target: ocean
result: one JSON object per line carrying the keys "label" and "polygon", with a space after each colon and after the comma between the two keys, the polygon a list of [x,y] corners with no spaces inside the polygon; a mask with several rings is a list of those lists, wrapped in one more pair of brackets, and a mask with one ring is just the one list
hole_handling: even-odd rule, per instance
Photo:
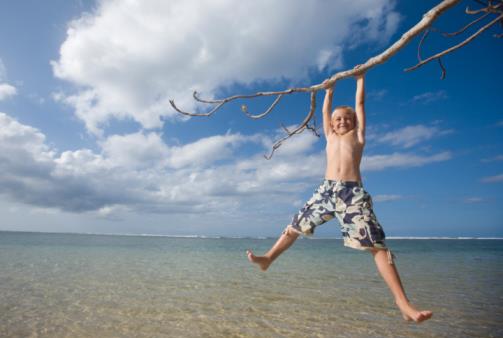
{"label": "ocean", "polygon": [[386,286],[377,273],[371,254],[343,247],[341,239],[300,239],[264,273],[248,262],[244,251],[250,247],[257,254],[263,253],[274,243],[274,239],[232,238],[180,238],[174,237],[0,232],[0,337],[503,337],[503,240],[475,239],[391,239],[386,242],[396,255],[396,263],[409,298],[418,308],[433,310],[433,319],[419,325],[403,321]]}

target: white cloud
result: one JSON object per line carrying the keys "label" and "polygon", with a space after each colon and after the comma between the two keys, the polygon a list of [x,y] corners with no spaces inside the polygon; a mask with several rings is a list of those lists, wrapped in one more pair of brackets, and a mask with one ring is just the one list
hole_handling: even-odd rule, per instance
{"label": "white cloud", "polygon": [[480,197],[468,197],[464,199],[464,203],[471,204],[476,203],[480,203],[484,201],[484,199]]}
{"label": "white cloud", "polygon": [[388,143],[395,146],[400,146],[405,148],[409,148],[417,144],[431,139],[435,137],[441,136],[452,133],[452,130],[442,130],[436,126],[415,125],[411,126],[407,126],[403,128],[390,132],[384,134],[380,136],[373,136],[373,139],[381,143]]}
{"label": "white cloud", "polygon": [[0,58],[0,101],[4,100],[17,94],[17,88],[7,83],[7,72],[4,64],[2,60]]}
{"label": "white cloud", "polygon": [[[289,138],[275,151],[274,156],[278,157],[287,156],[294,156],[305,152],[313,147],[315,143],[321,139],[316,136],[309,130],[306,130],[300,134],[293,135]],[[288,135],[284,129],[277,129],[274,138],[266,137],[262,138],[262,142],[266,149],[270,150],[275,142],[284,137]],[[298,126],[292,125],[286,127],[289,132],[293,131]]]}
{"label": "white cloud", "polygon": [[146,134],[139,132],[127,135],[113,135],[109,137],[101,143],[104,157],[108,159],[112,164],[131,169],[150,168],[163,165],[164,160],[168,155],[170,151],[163,141],[161,135],[152,132]]}
{"label": "white cloud", "polygon": [[162,117],[176,116],[167,101],[174,97],[180,106],[187,110],[196,108],[190,95],[193,90],[203,92],[206,97],[212,97],[219,89],[237,83],[250,84],[256,81],[289,79],[295,81],[306,78],[310,69],[332,68],[342,66],[342,50],[347,44],[362,43],[383,43],[396,31],[399,16],[393,9],[393,4],[384,0],[330,1],[293,2],[288,0],[239,2],[227,0],[217,1],[147,1],[137,2],[113,0],[100,1],[96,10],[70,22],[65,42],[61,46],[59,60],[51,62],[56,77],[72,82],[80,88],[76,93],[66,94],[59,100],[73,106],[77,115],[91,132],[99,134],[103,124],[111,118],[132,119],[138,122],[145,128],[156,128],[162,125]]}
{"label": "white cloud", "polygon": [[486,183],[496,183],[503,182],[503,174],[499,174],[501,175],[489,176],[491,177],[485,177],[481,179],[481,182]]}
{"label": "white cloud", "polygon": [[383,194],[379,195],[376,195],[372,197],[372,200],[375,202],[385,202],[399,200],[403,198],[401,195],[389,194]]}
{"label": "white cloud", "polygon": [[310,161],[301,162],[301,157],[283,156],[275,161],[267,161],[258,154],[244,160],[233,151],[246,142],[258,143],[265,136],[259,135],[246,136],[230,133],[203,138],[188,144],[169,147],[158,133],[135,133],[127,135],[114,135],[100,142],[101,151],[97,153],[87,149],[57,152],[46,144],[45,137],[39,130],[22,124],[6,114],[0,113],[0,192],[12,200],[45,209],[55,208],[71,212],[92,212],[101,217],[113,217],[115,213],[129,210],[159,213],[203,213],[238,211],[241,205],[251,206],[282,195],[285,203],[291,203],[293,196],[284,197],[285,193],[299,192],[297,179],[313,175]]}
{"label": "white cloud", "polygon": [[208,165],[216,161],[228,158],[233,152],[233,148],[250,139],[240,135],[241,134],[227,134],[225,135],[219,135],[203,138],[193,143],[178,147],[173,147],[171,150],[171,155],[168,161],[169,167],[178,168],[189,166]]}
{"label": "white cloud", "polygon": [[16,95],[17,91],[17,89],[13,86],[6,83],[0,83],[0,101],[1,101],[8,98],[13,96]]}
{"label": "white cloud", "polygon": [[447,94],[444,90],[440,90],[436,92],[427,92],[414,96],[411,100],[411,102],[419,102],[425,104],[429,104],[429,103],[448,98]]}
{"label": "white cloud", "polygon": [[407,153],[395,153],[387,155],[375,155],[367,156],[362,159],[362,169],[370,171],[382,170],[393,167],[398,168],[415,167],[437,162],[445,161],[451,159],[452,156],[450,152],[442,152],[434,155],[423,156]]}
{"label": "white cloud", "polygon": [[[11,201],[30,205],[42,209],[58,209],[72,213],[92,213],[96,216],[111,219],[117,218],[117,213],[176,214],[198,214],[243,216],[259,209],[265,214],[278,212],[282,206],[289,208],[300,200],[303,193],[322,179],[325,167],[325,151],[315,151],[315,137],[306,132],[296,136],[285,144],[284,153],[279,149],[272,160],[264,160],[262,148],[257,154],[244,154],[239,150],[242,145],[260,143],[268,148],[268,138],[262,134],[246,135],[228,133],[200,139],[188,144],[173,146],[166,144],[159,133],[147,132],[111,136],[99,143],[100,150],[96,152],[89,149],[59,152],[47,145],[45,136],[37,129],[20,123],[8,115],[0,113],[0,193]],[[393,167],[412,167],[449,159],[449,152],[428,156],[398,153],[363,157],[363,170],[381,170]],[[377,195],[377,201],[398,199],[397,195]]]}
{"label": "white cloud", "polygon": [[496,155],[496,156],[489,158],[487,158],[481,159],[481,162],[486,163],[499,161],[503,161],[503,155]]}
{"label": "white cloud", "polygon": [[383,89],[379,90],[372,90],[367,93],[366,96],[367,99],[372,99],[378,101],[382,99],[386,94],[387,96],[388,90],[386,89]]}

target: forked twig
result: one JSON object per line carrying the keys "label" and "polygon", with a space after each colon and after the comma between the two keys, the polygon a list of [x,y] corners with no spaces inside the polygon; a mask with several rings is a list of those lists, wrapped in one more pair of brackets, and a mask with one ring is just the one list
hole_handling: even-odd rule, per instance
{"label": "forked twig", "polygon": [[442,35],[446,37],[450,37],[458,35],[464,32],[464,31],[478,22],[482,20],[486,17],[492,13],[490,12],[488,12],[483,15],[469,23],[461,29],[455,32],[449,33],[442,33]]}
{"label": "forked twig", "polygon": [[[283,96],[295,93],[309,92],[311,97],[310,110],[302,122],[292,132],[282,125],[287,134],[273,144],[271,152],[268,156],[264,155],[265,159],[270,159],[275,151],[287,139],[308,129],[312,131],[319,137],[314,119],[316,102],[316,92],[334,85],[336,81],[363,73],[376,66],[385,62],[403,48],[419,34],[424,31],[424,34],[419,43],[418,54],[418,64],[404,70],[411,71],[437,58],[442,71],[441,79],[445,77],[445,69],[440,58],[467,44],[484,31],[502,19],[502,14],[462,42],[440,53],[434,55],[424,60],[421,59],[420,49],[430,30],[436,30],[430,26],[441,14],[458,4],[461,0],[443,0],[443,1],[423,15],[422,19],[405,33],[395,42],[380,54],[370,58],[364,63],[360,67],[339,72],[333,75],[324,82],[308,87],[292,88],[280,91],[262,92],[245,95],[236,95],[221,99],[209,100],[200,98],[197,92],[192,93],[196,102],[215,105],[211,110],[205,113],[193,113],[184,111],[177,107],[173,99],[169,101],[171,105],[177,112],[189,116],[211,116],[224,105],[229,102],[240,99],[250,99],[265,96],[276,96],[275,100],[263,113],[254,115],[249,112],[246,105],[242,105],[242,111],[249,117],[253,119],[260,119],[271,113],[281,100]],[[503,6],[503,1],[499,0],[496,6],[491,0],[487,3],[475,0],[487,7],[475,11],[465,10],[469,14],[486,13],[465,26],[459,32],[443,34],[446,36],[458,35],[484,18],[490,13],[501,13],[500,7]],[[496,37],[502,37],[499,33]],[[312,120],[313,126],[309,125]]]}
{"label": "forked twig", "polygon": [[285,140],[293,136],[293,135],[301,133],[302,131],[306,129],[309,122],[313,117],[315,112],[316,106],[316,92],[312,91],[310,97],[310,109],[307,115],[304,120],[297,128],[290,132],[286,127],[282,127],[287,131],[287,135],[282,138],[278,140],[273,144],[272,149],[269,155],[263,155],[267,160],[271,159],[276,149],[280,147]]}
{"label": "forked twig", "polygon": [[433,60],[437,59],[462,47],[470,42],[483,32],[502,19],[503,19],[503,14],[497,17],[489,23],[481,28],[475,33],[460,43],[430,57],[426,59],[419,62],[419,63],[412,67],[405,69],[406,72],[412,71]]}
{"label": "forked twig", "polygon": [[279,102],[280,101],[284,94],[279,94],[275,100],[264,113],[256,115],[254,115],[250,114],[248,110],[246,105],[242,105],[241,110],[249,117],[253,119],[258,119],[262,118],[271,112]]}

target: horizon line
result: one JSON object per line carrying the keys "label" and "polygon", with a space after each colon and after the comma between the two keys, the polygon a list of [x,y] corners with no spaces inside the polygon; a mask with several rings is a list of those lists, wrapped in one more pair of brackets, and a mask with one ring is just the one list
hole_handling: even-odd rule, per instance
{"label": "horizon line", "polygon": [[[0,232],[23,233],[46,234],[84,235],[93,236],[115,236],[138,237],[157,237],[180,238],[221,239],[273,239],[278,236],[237,236],[215,235],[180,235],[160,234],[138,233],[107,233],[85,232],[67,232],[45,231],[12,230],[4,230],[0,229]],[[503,240],[503,237],[475,236],[390,236],[385,238],[388,240],[429,240],[427,239],[436,240]],[[343,237],[311,237],[301,236],[300,239],[317,240],[323,240],[334,239],[341,240]]]}

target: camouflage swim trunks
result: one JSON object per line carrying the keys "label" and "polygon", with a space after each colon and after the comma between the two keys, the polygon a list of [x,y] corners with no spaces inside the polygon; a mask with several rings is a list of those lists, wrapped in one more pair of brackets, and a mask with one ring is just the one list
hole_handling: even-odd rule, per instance
{"label": "camouflage swim trunks", "polygon": [[371,197],[363,188],[361,182],[337,181],[329,180],[325,179],[300,211],[293,218],[291,225],[293,229],[305,235],[312,235],[316,227],[328,221],[336,216],[341,226],[342,235],[344,239],[344,245],[356,249],[367,249],[371,248],[382,249],[387,249],[384,241],[385,235],[373,211]]}

